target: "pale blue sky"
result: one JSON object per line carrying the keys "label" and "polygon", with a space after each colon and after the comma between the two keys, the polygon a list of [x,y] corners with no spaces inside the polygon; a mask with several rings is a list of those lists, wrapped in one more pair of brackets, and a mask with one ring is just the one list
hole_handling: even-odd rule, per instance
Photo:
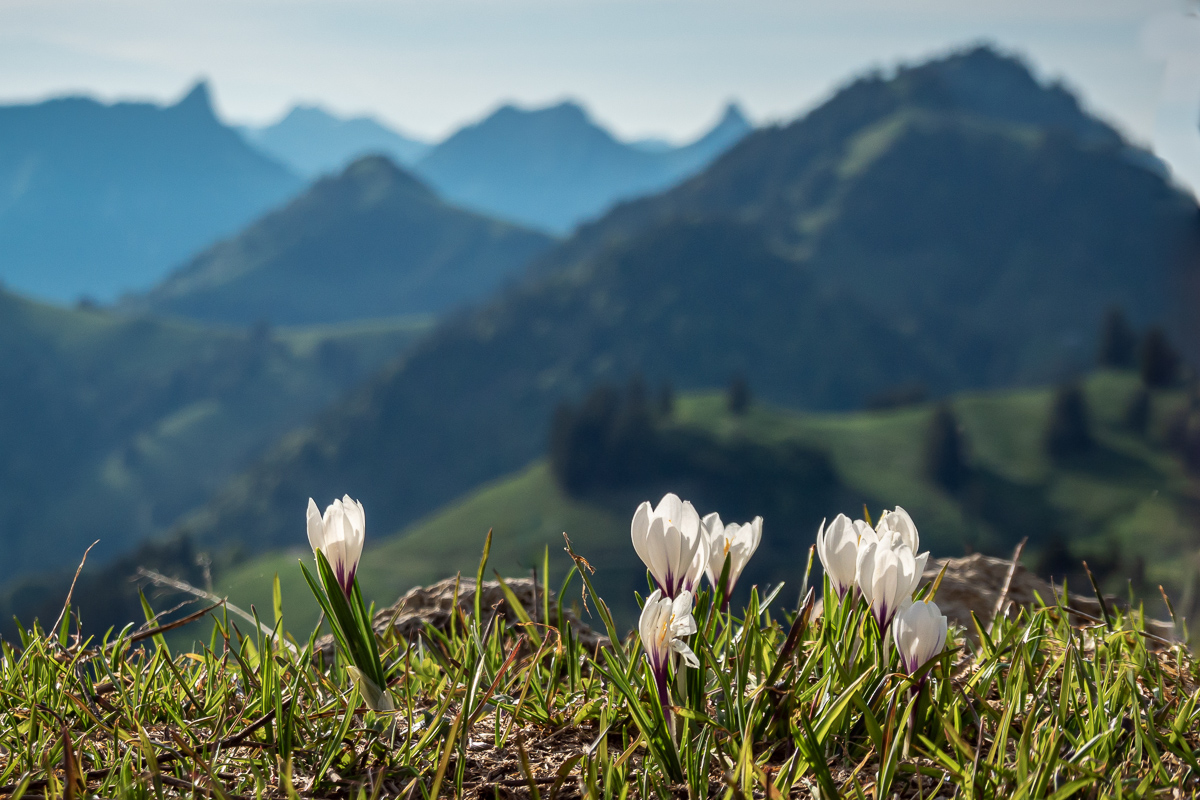
{"label": "pale blue sky", "polygon": [[984,38],[1027,55],[1043,76],[1061,78],[1082,93],[1087,105],[1168,161],[1185,183],[1200,187],[1200,24],[1195,4],[1177,0],[846,0],[819,3],[799,0],[178,0],[4,0],[0,5],[0,103],[82,91],[106,98],[173,99],[200,75],[211,79],[221,114],[234,121],[269,122],[296,101],[317,102],[341,113],[371,113],[408,132],[435,138],[509,100],[533,106],[572,96],[585,102],[599,120],[625,136],[689,137],[713,120],[723,102],[736,97],[757,121],[791,118],[826,97],[837,85],[872,66],[885,67]]}

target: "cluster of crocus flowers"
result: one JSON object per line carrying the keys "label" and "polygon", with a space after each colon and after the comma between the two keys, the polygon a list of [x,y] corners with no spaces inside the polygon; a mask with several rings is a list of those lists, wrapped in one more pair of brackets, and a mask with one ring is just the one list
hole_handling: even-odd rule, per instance
{"label": "cluster of crocus flowers", "polygon": [[853,589],[869,607],[881,634],[893,633],[906,671],[913,672],[943,649],[948,625],[934,602],[913,603],[913,594],[917,589],[929,557],[929,552],[919,554],[919,534],[911,516],[900,506],[885,513],[874,528],[862,520],[852,520],[841,514],[827,526],[823,524],[817,535],[817,551],[831,586],[841,600]]}
{"label": "cluster of crocus flowers", "polygon": [[729,562],[724,596],[728,596],[761,541],[763,518],[757,517],[749,523],[724,525],[716,512],[701,518],[691,503],[668,492],[653,509],[649,502],[644,502],[636,509],[631,525],[631,537],[635,550],[646,566],[657,588],[646,601],[639,622],[639,632],[664,708],[668,708],[668,674],[679,654],[689,666],[697,666],[696,657],[681,638],[697,632],[691,605],[703,574],[715,588]]}

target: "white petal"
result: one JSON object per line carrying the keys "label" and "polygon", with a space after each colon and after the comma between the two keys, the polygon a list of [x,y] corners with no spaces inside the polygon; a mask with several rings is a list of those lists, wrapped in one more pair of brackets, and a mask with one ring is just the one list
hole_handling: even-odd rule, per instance
{"label": "white petal", "polygon": [[672,600],[671,613],[677,618],[682,618],[686,616],[691,616],[692,605],[693,601],[693,596],[689,591],[684,591]]}
{"label": "white petal", "polygon": [[365,533],[365,511],[361,503],[352,499],[347,495],[343,500],[343,504],[344,512],[350,521],[353,528],[360,537]]}
{"label": "white petal", "polygon": [[661,498],[659,504],[654,508],[653,516],[664,518],[667,523],[679,526],[683,516],[683,512],[684,502],[678,496],[673,493],[668,493]]}
{"label": "white petal", "polygon": [[685,563],[686,584],[693,590],[698,587],[700,579],[708,565],[711,552],[709,542],[700,530],[698,517],[696,518],[696,526],[689,538],[685,533],[689,546],[690,556]]}
{"label": "white petal", "polygon": [[655,644],[661,607],[662,592],[656,589],[645,601],[639,621],[639,633],[644,650],[650,655],[654,653]]}
{"label": "white petal", "polygon": [[636,552],[648,569],[651,569],[651,564],[649,550],[647,543],[652,512],[648,502],[643,502],[637,507],[631,523],[631,538]]}
{"label": "white petal", "polygon": [[323,521],[319,509],[311,497],[308,502],[307,515],[306,519],[308,540],[313,550],[314,554],[324,546],[325,532]]}
{"label": "white petal", "polygon": [[689,536],[699,536],[700,532],[700,518],[698,513],[690,501],[683,501],[680,518],[677,523],[682,531]]}
{"label": "white petal", "polygon": [[656,517],[651,520],[646,540],[647,564],[656,582],[666,588],[667,575],[671,572],[673,560],[668,539],[668,530],[665,519]]}
{"label": "white petal", "polygon": [[893,511],[886,512],[881,518],[876,528],[877,532],[882,533],[889,530],[895,532],[906,545],[915,553],[919,550],[919,535],[916,527],[909,514],[901,507],[897,506]]}
{"label": "white petal", "polygon": [[718,512],[713,512],[704,516],[701,521],[701,528],[710,541],[714,541],[724,535],[724,526]]}
{"label": "white petal", "polygon": [[340,515],[342,512],[342,505],[341,501],[335,499],[331,504],[327,506],[324,512],[323,519],[327,529],[330,527],[330,522],[334,515]]}
{"label": "white petal", "polygon": [[763,517],[757,516],[747,525],[743,525],[741,531],[744,540],[747,544],[748,550],[747,558],[755,552],[761,543],[763,526]]}
{"label": "white petal", "polygon": [[873,604],[873,596],[874,576],[876,565],[875,555],[879,547],[878,541],[870,541],[865,546],[860,546],[857,553],[856,566],[856,583],[864,598],[869,604]]}
{"label": "white petal", "polygon": [[697,625],[691,612],[692,606],[692,596],[688,591],[684,591],[672,601],[671,608],[672,621],[671,626],[672,638],[689,635],[697,632]]}
{"label": "white petal", "polygon": [[673,640],[672,645],[673,649],[682,656],[686,665],[693,668],[699,667],[699,662],[697,657],[687,644],[678,640]]}

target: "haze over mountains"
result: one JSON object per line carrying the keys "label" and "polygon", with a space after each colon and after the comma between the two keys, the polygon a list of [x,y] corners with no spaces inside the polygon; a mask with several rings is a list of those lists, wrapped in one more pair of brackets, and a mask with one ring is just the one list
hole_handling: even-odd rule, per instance
{"label": "haze over mountains", "polygon": [[298,174],[310,179],[341,171],[353,161],[366,155],[384,155],[400,165],[410,166],[428,152],[432,145],[393,130],[371,117],[340,118],[317,106],[295,106],[279,122],[260,128],[242,128],[242,133],[252,144],[291,168]]}
{"label": "haze over mountains", "polygon": [[567,102],[533,110],[506,104],[475,124],[469,124],[434,146],[389,130],[369,118],[343,120],[317,108],[297,107],[276,125],[244,131],[249,141],[307,177],[337,171],[362,155],[381,154],[413,170],[449,202],[505,220],[559,234],[567,233],[578,223],[604,212],[616,202],[659,191],[697,173],[753,128],[737,105],[729,104],[716,124],[693,142],[678,147],[657,139],[624,143],[591,119],[579,103]]}
{"label": "haze over mountains", "polygon": [[414,171],[449,203],[542,231],[566,232],[578,221],[601,212],[619,200],[661,189],[699,170],[750,128],[734,106],[714,129],[689,146],[675,147],[661,143],[624,144],[590,120],[580,106],[567,104],[548,109],[523,110],[507,106],[435,147],[398,133],[370,118],[340,119],[316,107],[298,107],[273,126],[233,130],[215,116],[207,85],[200,82],[176,105],[165,107],[144,103],[106,104],[76,96],[28,105],[0,106],[0,278],[17,291],[60,303],[86,296],[105,303],[126,292],[143,292],[215,242],[232,235],[302,192],[306,180],[339,173],[361,156],[382,155]]}
{"label": "haze over mountains", "polygon": [[121,309],[248,325],[260,320],[278,324],[328,323],[405,314],[436,314],[485,296],[554,242],[549,236],[447,205],[421,182],[381,156],[368,156],[353,163],[342,174],[322,178],[300,197],[240,233],[205,250],[147,294],[126,299]]}
{"label": "haze over mountains", "polygon": [[465,207],[556,233],[567,233],[579,223],[603,213],[616,202],[663,190],[699,171],[753,129],[738,107],[732,103],[712,130],[687,146],[666,149],[625,144],[592,121],[581,106],[569,102],[542,109],[528,110],[506,105],[478,123],[462,129],[434,148],[413,166],[444,197]]}
{"label": "haze over mountains", "polygon": [[33,302],[0,290],[0,510],[5,558],[0,565],[0,577],[73,566],[96,538],[103,542],[93,555],[99,563],[166,529],[181,514],[204,501],[231,476],[246,467],[262,450],[386,362],[427,327],[419,321],[330,330],[274,332],[266,328],[213,330],[188,323],[128,318],[100,310],[64,309]]}
{"label": "haze over mountains", "polygon": [[168,269],[218,237],[229,234],[301,189],[302,181],[281,164],[261,154],[215,117],[206,84],[200,83],[174,106],[162,107],[145,103],[103,104],[87,98],[65,98],[29,105],[0,107],[0,278],[11,288],[46,299],[70,302],[85,294],[105,301],[128,289],[148,287]]}
{"label": "haze over mountains", "polygon": [[764,397],[787,406],[844,409],[896,384],[921,382],[937,394],[972,387],[1003,386],[1056,379],[1091,362],[1096,328],[1106,308],[1119,303],[1139,326],[1155,321],[1180,331],[1196,302],[1200,257],[1195,200],[1172,187],[1110,128],[1085,114],[1062,87],[1038,85],[1021,62],[980,47],[882,77],[864,77],[797,122],[751,133],[697,177],[659,196],[621,205],[538,259],[525,279],[473,313],[449,319],[394,366],[275,450],[182,527],[206,540],[226,531],[253,530],[262,542],[292,543],[295,516],[309,496],[335,496],[352,489],[371,508],[375,529],[393,530],[482,482],[515,470],[543,452],[548,417],[559,400],[580,396],[598,381],[622,381],[634,372],[684,388],[720,385],[739,372]]}

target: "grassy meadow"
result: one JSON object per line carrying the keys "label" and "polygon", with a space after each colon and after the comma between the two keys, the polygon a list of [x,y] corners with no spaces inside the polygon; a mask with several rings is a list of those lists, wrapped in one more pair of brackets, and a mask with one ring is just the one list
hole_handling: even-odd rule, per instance
{"label": "grassy meadow", "polygon": [[[922,540],[935,557],[962,555],[968,547],[1007,556],[1021,536],[1031,536],[1025,559],[1038,568],[1047,548],[1038,536],[1050,530],[1071,543],[1068,558],[1110,565],[1105,590],[1125,596],[1128,577],[1142,560],[1144,571],[1138,587],[1156,614],[1165,614],[1156,587],[1162,583],[1177,601],[1190,604],[1200,492],[1184,473],[1178,458],[1162,446],[1163,427],[1184,400],[1182,394],[1158,393],[1147,435],[1131,433],[1124,424],[1125,409],[1140,384],[1132,373],[1106,372],[1093,375],[1085,384],[1097,445],[1090,455],[1059,464],[1047,456],[1042,443],[1052,392],[1045,389],[961,395],[953,399],[977,481],[956,495],[941,488],[924,473],[924,443],[933,407],[922,405],[886,411],[833,414],[802,413],[756,403],[744,417],[729,413],[722,393],[684,394],[677,399],[670,425],[700,429],[717,438],[744,437],[767,444],[800,441],[829,455],[849,503],[868,503],[873,514],[886,503],[903,505],[919,523]],[[490,566],[504,576],[529,575],[550,549],[552,580],[559,580],[571,564],[563,552],[563,532],[597,569],[595,581],[602,594],[617,596],[645,586],[640,566],[629,563],[629,508],[569,496],[559,487],[545,461],[538,461],[516,474],[476,490],[455,503],[391,536],[368,526],[366,551],[359,573],[364,595],[382,607],[410,588],[474,569],[478,546],[489,529],[495,530]],[[271,609],[271,580],[280,575],[287,630],[306,637],[319,612],[300,574],[297,559],[311,563],[300,510],[296,511],[296,548],[257,557],[217,578],[215,591],[243,608]],[[782,529],[767,518],[763,540],[783,540],[782,559],[750,573],[769,583],[786,580],[796,592],[820,518],[804,529]],[[636,609],[629,600],[617,600],[613,611],[623,625],[631,625]],[[861,507],[828,508],[829,517]]]}

